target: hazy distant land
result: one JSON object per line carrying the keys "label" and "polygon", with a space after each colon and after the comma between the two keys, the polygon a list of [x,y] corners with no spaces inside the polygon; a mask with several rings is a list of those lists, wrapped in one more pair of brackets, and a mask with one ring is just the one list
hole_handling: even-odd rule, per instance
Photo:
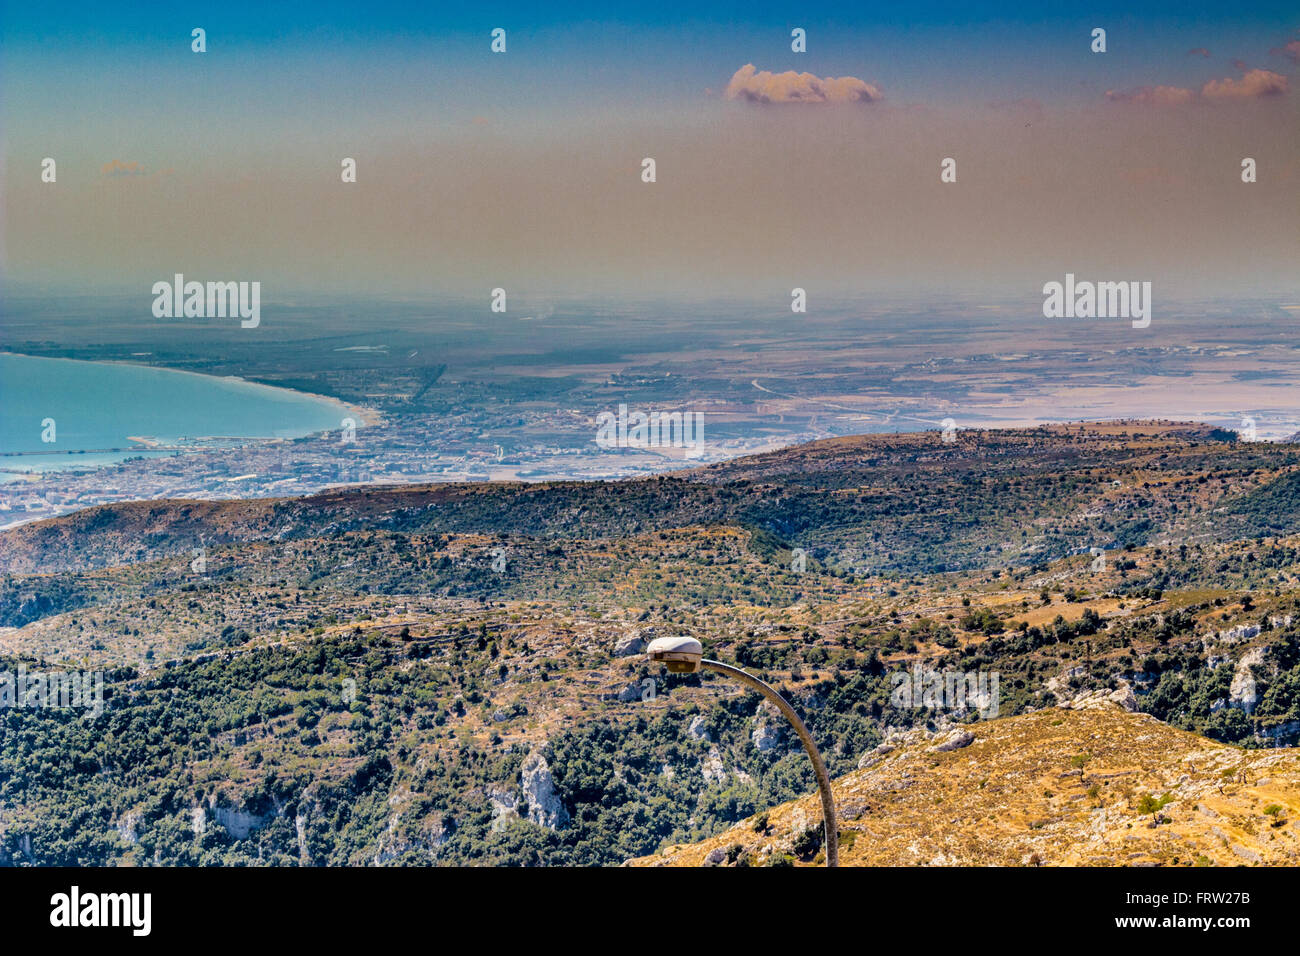
{"label": "hazy distant land", "polygon": [[[176,496],[223,498],[310,493],[332,485],[499,479],[619,478],[664,471],[839,435],[938,430],[947,418],[956,428],[1023,427],[1044,423],[1139,418],[1195,421],[1278,440],[1300,431],[1300,362],[1292,330],[1297,305],[1285,302],[1163,304],[1157,300],[1150,329],[1133,329],[1123,320],[1046,320],[1037,299],[1001,304],[975,300],[814,303],[807,315],[791,314],[786,302],[608,303],[516,300],[505,314],[491,314],[485,301],[438,304],[375,300],[279,303],[269,295],[262,326],[248,330],[216,320],[159,321],[133,296],[108,302],[10,295],[0,329],[9,351],[33,355],[146,365],[241,379],[323,397],[305,423],[270,423],[260,435],[315,432],[311,438],[260,440],[174,459],[129,461],[86,475],[42,476],[0,490],[5,525],[105,501]],[[594,443],[596,417],[621,405],[649,411],[702,413],[705,449],[690,461],[676,449],[602,449]],[[165,437],[166,431],[141,422],[127,431],[138,437]],[[346,417],[357,420],[356,440],[345,440]]]}

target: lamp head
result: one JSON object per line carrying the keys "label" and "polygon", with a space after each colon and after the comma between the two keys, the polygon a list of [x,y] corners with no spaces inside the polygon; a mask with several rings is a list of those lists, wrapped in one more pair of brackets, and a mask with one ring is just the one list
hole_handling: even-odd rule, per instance
{"label": "lamp head", "polygon": [[647,647],[646,653],[650,660],[664,663],[671,673],[693,673],[699,670],[703,652],[701,643],[696,639],[685,636],[656,638]]}

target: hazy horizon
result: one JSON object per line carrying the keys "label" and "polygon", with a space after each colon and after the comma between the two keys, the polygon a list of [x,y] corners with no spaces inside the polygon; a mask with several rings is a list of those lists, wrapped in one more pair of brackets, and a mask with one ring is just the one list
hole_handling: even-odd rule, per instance
{"label": "hazy horizon", "polygon": [[[1065,274],[1151,281],[1165,297],[1296,293],[1300,247],[1300,131],[1295,72],[1300,19],[1288,8],[1167,5],[1137,16],[1105,3],[1047,12],[941,4],[912,15],[905,31],[887,13],[829,8],[816,17],[744,7],[678,18],[673,10],[559,8],[542,14],[512,7],[434,14],[323,4],[306,20],[253,5],[160,14],[133,10],[8,8],[4,20],[5,283],[101,291],[141,288],[170,275],[263,281],[270,305],[294,288],[327,294],[486,295],[498,286],[517,296],[577,293],[636,297],[749,294],[787,299],[793,286],[817,296],[919,289],[1027,296]],[[191,53],[190,29],[206,29],[207,53]],[[1090,30],[1107,29],[1107,52],[1090,51]],[[491,29],[506,29],[506,53],[491,53]],[[57,182],[41,182],[43,158],[57,160]],[[939,181],[943,159],[956,159],[956,182]],[[807,53],[791,51],[793,28],[806,30]],[[1241,161],[1256,160],[1257,182],[1241,182]],[[656,160],[656,182],[641,181],[642,158]],[[343,159],[356,160],[356,183],[341,181]]]}

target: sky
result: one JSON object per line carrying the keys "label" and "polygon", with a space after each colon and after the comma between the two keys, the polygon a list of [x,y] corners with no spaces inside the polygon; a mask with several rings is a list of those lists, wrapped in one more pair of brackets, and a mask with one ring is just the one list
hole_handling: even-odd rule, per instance
{"label": "sky", "polygon": [[[1104,280],[1151,280],[1166,296],[1300,295],[1299,13],[1294,4],[1127,4],[1003,5],[551,4],[416,6],[328,3],[179,3],[160,13],[146,4],[6,4],[0,46],[4,276],[7,286],[126,292],[182,272],[192,278],[261,280],[268,300],[283,292],[476,296],[498,287],[525,294],[787,295],[794,285],[838,295],[972,293],[1012,297],[1069,273]],[[357,182],[341,182],[342,159],[356,159]],[[206,30],[206,53],[191,52],[192,28]],[[491,52],[491,30],[506,30],[506,53]],[[1241,182],[1241,161],[1256,160],[1257,182]],[[792,29],[806,30],[807,53],[791,50]],[[956,160],[956,182],[940,182],[943,159]],[[44,158],[56,160],[57,182],[41,182]],[[1106,53],[1091,51],[1095,27],[1106,29]],[[656,182],[642,182],[643,158],[655,159]]]}

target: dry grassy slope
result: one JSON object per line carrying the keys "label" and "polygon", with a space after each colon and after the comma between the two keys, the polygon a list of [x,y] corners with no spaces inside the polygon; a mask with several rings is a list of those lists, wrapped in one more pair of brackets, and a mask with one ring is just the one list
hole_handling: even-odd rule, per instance
{"label": "dry grassy slope", "polygon": [[[835,789],[842,836],[841,865],[1079,865],[1300,864],[1300,749],[1249,751],[1218,743],[1173,728],[1152,717],[1107,706],[1080,710],[1050,709],[973,725],[976,741],[963,748],[939,754],[930,750],[944,735],[929,739],[915,730],[875,764],[836,780]],[[770,810],[767,834],[756,834],[752,818],[700,844],[667,848],[658,856],[629,861],[633,865],[702,865],[709,852],[739,844],[761,866],[770,854],[788,851],[793,833],[821,821],[818,799],[815,794]],[[1152,816],[1136,809],[1143,795],[1174,798],[1159,813],[1168,820],[1151,828]],[[1284,808],[1272,816],[1263,811],[1274,804]]]}

